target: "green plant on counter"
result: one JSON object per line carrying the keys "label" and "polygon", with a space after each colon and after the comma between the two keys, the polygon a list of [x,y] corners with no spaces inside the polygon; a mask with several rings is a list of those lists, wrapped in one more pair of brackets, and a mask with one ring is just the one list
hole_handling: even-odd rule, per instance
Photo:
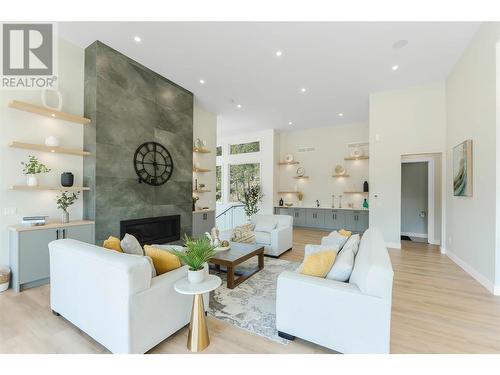
{"label": "green plant on counter", "polygon": [[69,207],[74,204],[78,197],[79,192],[77,193],[72,193],[71,195],[67,195],[70,193],[64,191],[61,195],[56,197],[57,201],[57,208],[63,210],[61,211],[67,212],[68,207]]}

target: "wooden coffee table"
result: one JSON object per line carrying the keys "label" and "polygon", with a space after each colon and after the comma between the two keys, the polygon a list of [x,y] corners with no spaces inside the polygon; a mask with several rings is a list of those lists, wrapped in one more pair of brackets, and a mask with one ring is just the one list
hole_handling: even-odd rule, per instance
{"label": "wooden coffee table", "polygon": [[[214,257],[210,259],[209,263],[213,264],[216,271],[227,271],[227,286],[229,289],[233,289],[238,285],[250,277],[264,268],[264,247],[260,245],[230,242],[231,249],[218,252]],[[255,256],[258,257],[258,266],[251,270],[244,272],[236,271],[236,266]],[[222,265],[226,269],[221,269]]]}

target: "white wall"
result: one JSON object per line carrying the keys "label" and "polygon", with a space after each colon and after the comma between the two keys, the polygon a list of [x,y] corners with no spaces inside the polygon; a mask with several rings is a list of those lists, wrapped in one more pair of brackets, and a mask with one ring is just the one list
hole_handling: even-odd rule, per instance
{"label": "white wall", "polygon": [[[221,135],[218,141],[218,146],[222,146],[223,157],[217,157],[217,165],[222,165],[222,202],[218,205],[218,209],[222,209],[231,203],[229,200],[229,164],[260,163],[260,167],[262,192],[264,196],[260,206],[260,213],[267,214],[273,213],[274,193],[276,190],[277,179],[275,175],[276,172],[274,167],[277,163],[276,157],[275,146],[278,142],[279,136],[274,129],[267,130],[225,137]],[[229,154],[229,145],[234,144],[254,142],[255,141],[260,141],[260,152],[232,155]]]}
{"label": "white wall", "polygon": [[[8,143],[14,140],[23,142],[43,144],[45,139],[49,134],[57,137],[63,147],[83,148],[83,129],[82,125],[49,118],[8,108],[8,103],[14,99],[41,105],[40,91],[22,91],[2,90],[0,94],[0,158],[1,162],[0,175],[0,263],[9,263],[8,249],[8,226],[20,223],[22,216],[33,215],[49,215],[52,220],[60,220],[60,213],[56,208],[55,198],[58,193],[46,191],[32,192],[8,191],[8,185],[26,184],[26,179],[22,172],[21,161],[27,160],[28,155],[35,155],[53,171],[40,176],[38,181],[42,185],[60,185],[60,174],[65,171],[72,171],[75,176],[75,185],[81,185],[83,161],[82,157],[9,148]],[[83,111],[84,65],[84,50],[64,40],[59,40],[59,88],[63,97],[63,111],[81,115]],[[78,200],[69,210],[72,219],[82,219],[82,199]],[[15,215],[5,216],[5,208],[13,208],[17,211]]]}
{"label": "white wall", "polygon": [[212,172],[193,173],[193,187],[195,178],[197,178],[199,183],[204,183],[211,192],[198,194],[199,199],[195,207],[209,207],[209,209],[215,209],[216,179],[216,173],[215,169],[216,163],[216,154],[215,150],[217,145],[216,139],[217,129],[217,116],[201,107],[195,98],[193,113],[193,138],[194,142],[198,138],[207,142],[206,147],[213,152],[209,153],[193,153],[193,163],[201,168],[210,169]]}
{"label": "white wall", "polygon": [[[295,131],[280,132],[280,141],[279,158],[283,160],[284,155],[289,153],[294,155],[294,159],[301,163],[297,165],[276,166],[279,176],[279,191],[300,191],[304,193],[303,205],[314,205],[317,198],[323,206],[332,206],[332,194],[336,195],[335,204],[338,208],[338,197],[342,194],[342,207],[347,207],[348,203],[353,203],[355,207],[360,208],[363,202],[363,195],[347,195],[342,193],[346,191],[362,191],[364,181],[368,180],[368,170],[369,160],[345,161],[344,157],[349,156],[348,143],[368,142],[368,124],[350,124],[346,125],[326,127]],[[340,178],[332,178],[336,164],[343,165],[350,177]],[[299,166],[304,168],[309,179],[293,179]],[[283,195],[285,202],[297,203],[296,195],[292,194]],[[297,152],[300,147],[314,147],[315,151],[305,152]]]}
{"label": "white wall", "polygon": [[[480,28],[450,74],[446,83],[447,105],[447,116],[446,149],[448,158],[446,184],[447,213],[446,218],[446,250],[450,257],[463,267],[489,289],[493,290],[494,284],[500,285],[498,241],[496,237],[499,210],[497,206],[499,193],[496,174],[499,167],[497,159],[498,147],[496,128],[496,109],[497,101],[496,45],[500,36],[500,23],[485,23]],[[473,197],[453,197],[452,192],[452,147],[467,139],[473,139]],[[495,261],[497,265],[497,271],[495,276]]]}
{"label": "white wall", "polygon": [[400,248],[401,208],[401,156],[406,154],[439,153],[444,152],[445,146],[446,104],[444,83],[434,83],[401,90],[374,93],[370,95],[370,111],[369,132],[370,154],[369,174],[370,188],[370,226],[380,227],[388,247]]}

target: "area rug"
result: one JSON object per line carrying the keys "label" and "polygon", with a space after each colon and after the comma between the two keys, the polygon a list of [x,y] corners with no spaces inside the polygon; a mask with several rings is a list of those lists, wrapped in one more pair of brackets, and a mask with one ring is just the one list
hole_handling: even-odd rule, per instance
{"label": "area rug", "polygon": [[[256,334],[286,345],[289,341],[279,337],[276,327],[276,297],[277,279],[280,273],[287,270],[294,271],[300,264],[284,260],[265,257],[264,269],[255,274],[232,290],[227,288],[225,272],[209,271],[221,277],[224,283],[210,295],[209,314],[216,318]],[[257,260],[250,259],[240,265],[237,269],[242,270],[257,266]]]}

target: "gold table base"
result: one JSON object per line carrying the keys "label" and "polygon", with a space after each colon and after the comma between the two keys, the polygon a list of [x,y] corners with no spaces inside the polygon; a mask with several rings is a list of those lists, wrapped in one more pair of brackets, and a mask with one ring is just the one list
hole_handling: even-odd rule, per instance
{"label": "gold table base", "polygon": [[202,351],[209,346],[210,342],[209,338],[207,325],[205,317],[203,298],[203,294],[195,294],[193,300],[191,319],[189,327],[189,332],[187,346],[188,349],[193,352],[198,352]]}

